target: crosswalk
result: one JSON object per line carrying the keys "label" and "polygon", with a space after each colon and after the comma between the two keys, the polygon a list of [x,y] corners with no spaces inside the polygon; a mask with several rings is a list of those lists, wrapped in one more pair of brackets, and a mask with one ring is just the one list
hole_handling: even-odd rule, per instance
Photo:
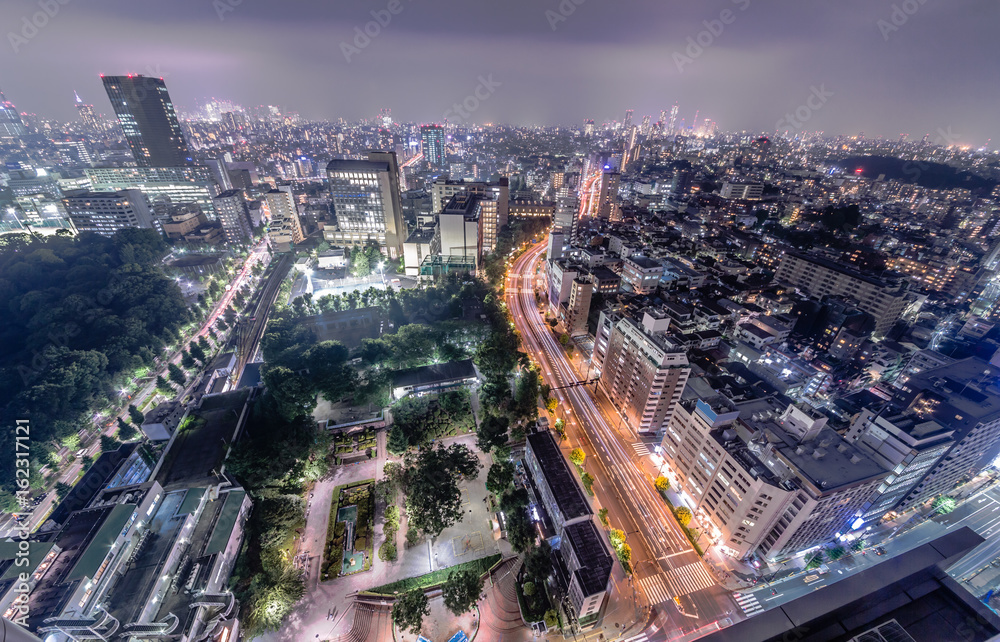
{"label": "crosswalk", "polygon": [[645,642],[648,640],[648,636],[644,633],[634,636],[623,641],[624,642]]}
{"label": "crosswalk", "polygon": [[652,576],[640,579],[639,584],[647,597],[650,605],[660,604],[671,599],[662,574],[659,573]]}
{"label": "crosswalk", "polygon": [[763,609],[753,594],[734,593],[734,599],[748,617],[751,617],[763,611]]}
{"label": "crosswalk", "polygon": [[674,588],[675,595],[686,595],[713,586],[718,582],[707,572],[703,564],[699,562],[695,562],[679,568],[668,571],[667,576],[669,584]]}
{"label": "crosswalk", "polygon": [[642,442],[632,443],[633,448],[638,456],[645,456],[651,454],[646,444]]}

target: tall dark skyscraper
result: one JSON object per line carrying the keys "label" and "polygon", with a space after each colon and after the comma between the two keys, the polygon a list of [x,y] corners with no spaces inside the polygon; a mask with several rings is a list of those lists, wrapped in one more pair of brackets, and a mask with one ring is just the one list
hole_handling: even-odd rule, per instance
{"label": "tall dark skyscraper", "polygon": [[425,160],[433,168],[441,168],[445,166],[445,147],[444,128],[438,125],[426,125],[421,127],[421,134],[422,148]]}
{"label": "tall dark skyscraper", "polygon": [[7,100],[0,90],[0,138],[14,138],[27,134],[27,129],[23,123],[17,110],[13,103]]}
{"label": "tall dark skyscraper", "polygon": [[139,75],[102,77],[105,88],[134,157],[140,167],[174,167],[189,164],[191,157],[172,103],[163,80]]}

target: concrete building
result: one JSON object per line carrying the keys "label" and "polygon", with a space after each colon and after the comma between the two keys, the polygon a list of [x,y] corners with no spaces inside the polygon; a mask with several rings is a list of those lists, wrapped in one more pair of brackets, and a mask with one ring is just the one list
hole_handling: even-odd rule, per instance
{"label": "concrete building", "polygon": [[421,265],[427,257],[432,255],[431,246],[436,234],[436,224],[427,226],[420,226],[414,229],[403,245],[404,257],[404,271],[407,276],[419,276]]}
{"label": "concrete building", "polygon": [[720,196],[725,199],[754,200],[761,200],[763,189],[763,184],[752,184],[724,182],[720,191]]}
{"label": "concrete building", "polygon": [[175,167],[190,163],[192,159],[172,102],[162,78],[147,77],[142,75],[102,76],[103,83],[122,130],[136,163],[141,167]]}
{"label": "concrete building", "polygon": [[865,506],[852,527],[856,530],[876,525],[883,516],[894,508],[927,473],[935,466],[954,443],[952,437],[955,431],[913,414],[885,412],[876,412],[866,408],[856,416],[845,436],[848,441],[856,444],[885,469],[890,472],[869,504]]}
{"label": "concrete building", "polygon": [[607,220],[618,221],[621,217],[621,209],[619,195],[619,191],[621,176],[620,172],[612,171],[605,171],[601,177],[600,190],[597,213],[597,218]]}
{"label": "concrete building", "polygon": [[378,153],[369,153],[369,160],[333,160],[327,166],[331,198],[337,221],[337,228],[324,230],[324,238],[333,245],[348,246],[361,246],[371,243],[377,244],[384,254],[395,260],[403,255],[403,246],[407,233],[402,216],[402,203],[394,152]]}
{"label": "concrete building", "polygon": [[169,239],[175,240],[182,239],[193,233],[201,227],[208,224],[208,219],[200,209],[194,203],[185,205],[171,206],[160,209],[161,215],[160,222],[164,235]]}
{"label": "concrete building", "polygon": [[973,476],[989,465],[1000,453],[1000,386],[996,383],[1000,377],[1000,369],[978,358],[969,358],[927,370],[910,378],[901,388],[900,399],[907,411],[926,421],[933,421],[954,432],[951,437],[954,443],[932,469],[918,482],[897,507],[900,512],[918,505],[954,488],[965,478]]}
{"label": "concrete building", "polygon": [[691,371],[684,348],[665,335],[670,325],[668,318],[656,310],[644,310],[641,322],[626,316],[617,321],[611,330],[606,354],[601,364],[600,383],[611,400],[624,416],[632,427],[642,434],[660,435],[669,423]]}
{"label": "concrete building", "polygon": [[613,559],[603,537],[593,522],[593,511],[578,481],[578,477],[562,454],[552,434],[547,431],[527,435],[525,450],[525,464],[536,492],[556,534],[552,539],[553,546],[559,553],[555,572],[572,605],[571,618],[575,618],[581,628],[588,628],[597,624],[608,592]]}
{"label": "concrete building", "polygon": [[304,240],[296,204],[290,186],[282,186],[277,189],[271,190],[264,195],[271,217],[268,232],[269,238],[278,252],[286,252],[291,250],[293,246],[300,243]]}
{"label": "concrete building", "polygon": [[547,279],[549,287],[548,291],[549,303],[552,310],[557,312],[569,299],[573,281],[583,272],[584,268],[568,259],[550,260],[546,261]]}
{"label": "concrete building", "polygon": [[556,209],[556,204],[543,202],[520,199],[512,199],[509,205],[509,219],[514,220],[518,220],[553,219]]}
{"label": "concrete building", "polygon": [[231,189],[223,192],[213,199],[217,217],[223,227],[227,242],[233,244],[244,244],[252,237],[252,231],[250,217],[246,202],[242,190]]}
{"label": "concrete building", "polygon": [[648,294],[654,292],[658,286],[664,274],[664,267],[659,261],[640,255],[636,255],[624,259],[622,269],[622,283],[637,294]]}
{"label": "concrete building", "polygon": [[717,531],[715,535],[728,553],[740,558],[755,554],[773,561],[833,539],[837,534],[847,531],[857,512],[870,500],[887,473],[881,466],[826,425],[826,418],[809,408],[769,398],[734,403],[708,389],[708,400],[688,399],[680,407],[663,440],[664,453],[678,477],[678,491],[691,500],[693,511],[711,521]]}
{"label": "concrete building", "polygon": [[480,225],[482,229],[482,252],[487,253],[494,251],[498,233],[508,222],[510,207],[509,182],[507,178],[500,178],[499,182],[495,183],[455,181],[444,179],[434,182],[431,189],[432,203],[432,214],[438,214],[455,194],[467,193],[481,196],[481,214]]}
{"label": "concrete building", "polygon": [[816,298],[832,295],[853,298],[859,309],[871,315],[875,320],[874,337],[883,337],[899,318],[907,304],[906,290],[904,284],[870,276],[835,262],[813,255],[786,250],[775,276],[776,280],[801,290]]}
{"label": "concrete building", "polygon": [[174,204],[196,203],[210,219],[214,218],[214,197],[221,191],[208,167],[188,167],[133,167],[111,168],[88,168],[83,171],[94,191],[116,191],[126,189],[139,189],[151,205],[163,202]]}
{"label": "concrete building", "polygon": [[79,232],[91,232],[111,237],[119,230],[127,228],[145,228],[150,229],[154,227],[152,214],[142,193],[135,188],[112,192],[102,192],[80,191],[68,193],[62,200],[70,220]]}
{"label": "concrete building", "polygon": [[185,407],[173,400],[163,402],[145,415],[141,430],[150,441],[164,441],[170,439],[186,411]]}
{"label": "concrete building", "polygon": [[482,241],[481,230],[482,202],[479,196],[473,194],[466,193],[454,195],[438,215],[434,236],[430,248],[431,254],[446,258],[457,259],[471,266],[471,273],[477,270],[482,258]]}
{"label": "concrete building", "polygon": [[560,315],[569,334],[575,336],[587,334],[587,324],[594,286],[586,276],[574,278],[571,284],[569,298],[565,306],[560,308]]}

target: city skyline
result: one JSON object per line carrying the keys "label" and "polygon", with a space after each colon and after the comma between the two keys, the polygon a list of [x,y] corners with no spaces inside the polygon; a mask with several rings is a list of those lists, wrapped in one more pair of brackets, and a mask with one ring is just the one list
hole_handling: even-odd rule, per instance
{"label": "city skyline", "polygon": [[[220,0],[215,3],[180,2],[166,7],[137,7],[116,2],[63,6],[38,29],[25,27],[39,6],[21,1],[0,8],[0,14],[13,28],[2,51],[7,71],[2,89],[20,110],[46,118],[73,119],[73,90],[106,115],[111,108],[90,82],[100,74],[144,73],[165,78],[181,112],[214,95],[247,105],[276,104],[312,120],[362,120],[388,105],[403,122],[499,122],[517,125],[575,125],[590,117],[599,122],[621,119],[626,109],[634,109],[636,122],[678,103],[689,127],[696,112],[728,131],[822,131],[829,135],[937,137],[944,143],[979,147],[998,137],[996,125],[977,107],[997,95],[996,83],[986,83],[973,69],[995,66],[997,54],[986,43],[989,8],[974,2],[953,3],[945,7],[913,0],[902,3],[859,3],[827,9],[782,4],[766,6],[743,0],[694,7],[635,2],[624,8],[589,2],[512,3],[459,12],[443,4],[342,3],[335,7],[306,4],[288,13]],[[477,108],[468,114],[452,109],[480,90]],[[31,80],[40,73],[49,80],[41,86]]]}

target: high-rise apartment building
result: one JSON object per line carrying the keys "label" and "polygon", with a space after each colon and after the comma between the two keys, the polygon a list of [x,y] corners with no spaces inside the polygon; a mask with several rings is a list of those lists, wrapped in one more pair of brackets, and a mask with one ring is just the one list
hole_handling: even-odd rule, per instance
{"label": "high-rise apartment building", "polygon": [[569,298],[562,315],[565,325],[570,336],[587,335],[587,324],[594,286],[589,278],[579,276],[571,282]]}
{"label": "high-rise apartment building", "polygon": [[143,194],[136,188],[114,192],[102,192],[80,191],[70,192],[62,199],[70,220],[79,232],[92,232],[110,237],[119,230],[127,228],[153,228],[153,218]]}
{"label": "high-rise apartment building", "polygon": [[905,284],[867,275],[838,263],[816,256],[794,251],[786,251],[775,276],[776,280],[801,290],[813,297],[820,298],[830,295],[849,297],[857,302],[857,307],[875,318],[874,337],[883,337],[899,318],[907,304]]}
{"label": "high-rise apartment building", "polygon": [[234,244],[244,244],[252,237],[252,231],[249,211],[242,190],[233,189],[223,192],[213,199],[215,207],[215,213],[224,230],[227,242]]}
{"label": "high-rise apartment building", "polygon": [[721,198],[727,199],[744,200],[760,200],[763,193],[763,184],[747,184],[724,182],[721,188],[720,193]]}
{"label": "high-rise apartment building", "polygon": [[481,197],[474,194],[464,193],[455,195],[438,215],[434,238],[431,243],[431,254],[441,256],[443,263],[456,269],[461,265],[467,266],[470,272],[475,273],[481,259]]}
{"label": "high-rise apartment building", "polygon": [[602,219],[615,221],[620,219],[619,188],[620,184],[621,174],[615,171],[605,171],[601,177],[600,191],[597,216]]}
{"label": "high-rise apartment building", "polygon": [[894,413],[891,408],[876,411],[866,408],[856,416],[844,438],[858,446],[890,472],[868,504],[862,507],[860,513],[852,525],[855,531],[876,525],[883,516],[899,504],[921,479],[935,466],[955,442],[951,438],[955,431],[911,413]]}
{"label": "high-rise apartment building", "polygon": [[620,317],[612,326],[606,354],[600,366],[600,383],[615,407],[619,409],[632,427],[642,434],[660,434],[669,423],[691,371],[685,349],[665,335],[670,325],[668,317],[658,309],[643,310],[641,322],[627,316]]}
{"label": "high-rise apartment building", "polygon": [[21,118],[14,104],[6,99],[2,92],[0,92],[0,139],[6,139],[17,138],[26,135],[28,131]]}
{"label": "high-rise apartment building", "polygon": [[377,244],[383,253],[393,259],[401,257],[407,233],[403,219],[398,169],[394,152],[369,152],[369,160],[333,160],[327,166],[331,197],[337,222],[337,230],[324,230],[325,239],[334,245],[361,246],[371,243]]}
{"label": "high-rise apartment building", "polygon": [[710,520],[725,551],[739,558],[754,554],[770,560],[780,559],[835,538],[837,534],[846,532],[857,513],[875,494],[888,472],[826,424],[826,417],[806,406],[786,405],[772,397],[734,403],[705,385],[705,394],[685,395],[662,441],[663,452],[677,477],[677,489],[691,500],[693,510]]}
{"label": "high-rise apartment building", "polygon": [[154,78],[141,75],[103,76],[103,83],[127,142],[139,167],[175,167],[189,164],[192,158],[176,115],[174,107],[162,78]]}
{"label": "high-rise apartment building", "polygon": [[444,128],[439,125],[425,125],[420,127],[422,148],[424,159],[432,169],[439,169],[446,167],[445,139]]}
{"label": "high-rise apartment building", "polygon": [[924,371],[911,377],[902,385],[898,400],[906,405],[906,411],[913,414],[922,421],[932,421],[953,432],[951,438],[954,443],[932,469],[927,472],[895,508],[900,511],[916,506],[937,495],[947,492],[959,484],[963,478],[974,476],[992,463],[1000,453],[1000,368],[978,358],[968,358]]}
{"label": "high-rise apartment building", "polygon": [[282,186],[277,189],[271,190],[264,195],[271,216],[268,233],[272,243],[279,252],[289,251],[296,244],[301,243],[304,239],[295,201],[290,186]]}

